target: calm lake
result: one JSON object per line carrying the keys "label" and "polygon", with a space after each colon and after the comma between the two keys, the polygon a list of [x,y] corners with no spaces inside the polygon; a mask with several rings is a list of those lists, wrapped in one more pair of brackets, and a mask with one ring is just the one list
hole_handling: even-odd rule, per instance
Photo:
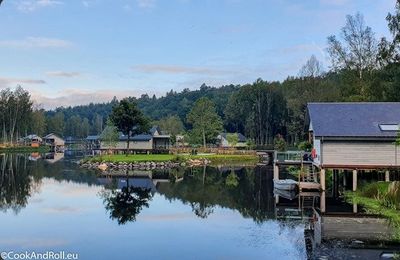
{"label": "calm lake", "polygon": [[[338,195],[343,187],[333,185],[329,194],[312,194],[305,198],[290,198],[291,195],[274,196],[271,166],[244,167],[230,166],[128,172],[128,176],[102,176],[100,172],[79,168],[74,159],[52,156],[4,154],[0,156],[0,212],[1,228],[0,247],[1,251],[25,252],[26,250],[40,252],[60,250],[79,254],[79,259],[303,259],[327,256],[348,257],[354,242],[366,244],[362,239],[347,233],[347,240],[335,235],[335,229],[329,234],[321,234],[319,214],[315,213],[324,199],[327,211],[358,216],[362,210],[344,202]],[[384,237],[388,231],[380,227],[379,236]],[[368,250],[367,256],[378,252]],[[391,248],[398,246],[389,243]]]}

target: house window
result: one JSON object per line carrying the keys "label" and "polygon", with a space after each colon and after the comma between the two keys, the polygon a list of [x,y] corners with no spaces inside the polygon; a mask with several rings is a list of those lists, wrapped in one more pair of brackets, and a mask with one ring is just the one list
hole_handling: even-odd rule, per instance
{"label": "house window", "polygon": [[380,124],[379,126],[382,132],[383,131],[398,131],[399,129],[399,125],[397,124]]}

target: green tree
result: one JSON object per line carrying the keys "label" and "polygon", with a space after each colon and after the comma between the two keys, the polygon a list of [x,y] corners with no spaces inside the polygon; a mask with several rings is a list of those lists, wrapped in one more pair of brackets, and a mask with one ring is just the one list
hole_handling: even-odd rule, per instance
{"label": "green tree", "polygon": [[278,151],[284,151],[286,150],[286,146],[287,146],[286,142],[282,136],[278,134],[275,138],[274,141],[274,149]]}
{"label": "green tree", "polygon": [[377,67],[377,63],[378,45],[371,28],[365,25],[363,16],[358,12],[355,16],[347,15],[345,25],[341,31],[341,37],[343,42],[337,40],[336,36],[328,36],[328,52],[331,59],[333,70],[349,69],[357,71],[359,78],[363,80],[363,73],[366,71],[370,72]]}
{"label": "green tree", "polygon": [[53,116],[48,117],[47,122],[47,129],[48,133],[52,133],[56,134],[60,136],[64,136],[65,123],[64,118],[64,113],[60,111],[61,112],[58,112]]}
{"label": "green tree", "polygon": [[160,119],[159,121],[154,121],[155,125],[158,125],[161,129],[162,130],[168,132],[170,135],[175,136],[184,132],[184,126],[181,120],[178,116],[174,115]]}
{"label": "green tree", "polygon": [[206,148],[207,141],[215,139],[218,134],[222,129],[222,121],[220,117],[216,112],[214,103],[207,98],[203,97],[198,100],[187,116],[187,121],[193,126],[192,133],[196,136],[201,136],[204,148]]}
{"label": "green tree", "polygon": [[235,147],[239,141],[239,137],[237,133],[230,133],[229,135],[228,133],[226,137],[228,142],[230,146]]}
{"label": "green tree", "polygon": [[45,111],[42,109],[35,109],[32,113],[30,123],[31,121],[30,128],[30,133],[33,134],[37,134],[38,136],[42,136],[45,134],[46,128],[46,124]]}
{"label": "green tree", "polygon": [[149,121],[138,108],[136,102],[130,100],[127,98],[120,101],[112,110],[110,117],[110,119],[113,123],[123,134],[127,136],[127,156],[129,152],[130,139],[133,135],[143,133],[149,131]]}
{"label": "green tree", "polygon": [[106,125],[105,129],[103,131],[100,136],[100,140],[108,147],[115,147],[118,142],[119,135],[117,129],[113,123],[110,119],[108,119]]}

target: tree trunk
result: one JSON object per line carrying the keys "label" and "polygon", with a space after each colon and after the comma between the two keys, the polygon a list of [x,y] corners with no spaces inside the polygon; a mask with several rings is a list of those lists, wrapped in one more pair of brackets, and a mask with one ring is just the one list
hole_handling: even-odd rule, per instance
{"label": "tree trunk", "polygon": [[203,128],[203,144],[205,150],[206,148],[206,142],[205,131]]}
{"label": "tree trunk", "polygon": [[127,148],[126,155],[127,157],[129,153],[130,143],[130,134],[128,134],[127,143]]}

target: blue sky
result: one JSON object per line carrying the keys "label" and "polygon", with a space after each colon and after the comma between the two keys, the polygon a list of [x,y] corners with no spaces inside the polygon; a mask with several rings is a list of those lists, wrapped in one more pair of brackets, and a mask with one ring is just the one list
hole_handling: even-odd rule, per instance
{"label": "blue sky", "polygon": [[45,108],[107,101],[113,97],[138,96],[144,93],[163,95],[171,89],[179,91],[185,88],[196,89],[203,83],[213,86],[250,83],[261,77],[266,80],[282,80],[289,76],[297,75],[300,68],[313,53],[323,62],[325,69],[330,67],[325,51],[327,35],[338,34],[344,23],[346,14],[354,14],[358,11],[363,14],[367,24],[372,28],[378,38],[388,34],[385,16],[394,9],[395,0],[192,0],[4,0],[0,8],[0,88],[13,87],[19,84],[31,92],[35,100]]}

